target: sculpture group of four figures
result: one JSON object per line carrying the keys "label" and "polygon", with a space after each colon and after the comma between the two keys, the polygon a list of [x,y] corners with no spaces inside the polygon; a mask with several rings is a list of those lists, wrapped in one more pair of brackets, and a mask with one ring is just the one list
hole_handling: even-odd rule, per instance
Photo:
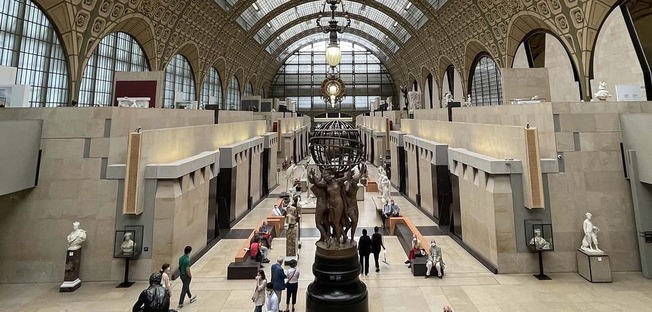
{"label": "sculpture group of four figures", "polygon": [[[321,177],[317,178],[313,169],[309,172],[308,179],[313,186],[310,188],[317,198],[315,217],[316,226],[320,233],[320,241],[325,242],[329,248],[336,248],[348,241],[352,244],[357,225],[359,212],[356,196],[359,187],[358,184],[360,178],[366,171],[366,166],[362,164],[343,173],[339,173],[333,169],[329,168],[321,168]],[[350,236],[350,241],[347,235],[348,232]]]}

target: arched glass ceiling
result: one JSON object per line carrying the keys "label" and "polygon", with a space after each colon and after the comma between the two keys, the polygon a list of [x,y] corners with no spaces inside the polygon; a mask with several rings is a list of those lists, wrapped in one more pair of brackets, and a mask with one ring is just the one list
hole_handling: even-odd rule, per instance
{"label": "arched glass ceiling", "polygon": [[[306,23],[300,23],[291,27],[277,37],[279,38],[270,42],[267,51],[270,52],[277,50],[286,41],[298,34],[302,32],[317,28],[313,20]],[[387,49],[396,52],[399,48],[397,44],[390,38],[383,33],[383,32],[372,26],[363,22],[357,21],[353,21],[350,26],[350,28],[355,29],[368,34],[377,39],[387,46]],[[343,18],[335,18],[339,21],[339,25],[345,25],[347,21]]]}
{"label": "arched glass ceiling", "polygon": [[[328,41],[328,35],[323,33],[317,33],[302,38],[289,46],[283,51],[276,51],[278,55],[278,59],[282,64],[287,57],[300,48],[315,42],[324,41]],[[354,42],[366,48],[371,52],[379,59],[383,62],[387,60],[387,55],[373,43],[366,39],[346,33],[337,35],[341,41],[340,44]]]}
{"label": "arched glass ceiling", "polygon": [[[272,18],[262,27],[254,38],[261,44],[273,33],[287,24],[306,15],[316,14],[321,12],[323,0],[306,2],[288,10]],[[374,21],[393,33],[404,42],[411,37],[409,33],[402,25],[386,14],[376,9],[357,2],[345,1],[346,10],[350,13],[362,16]],[[252,6],[246,9],[238,20],[241,26],[249,31],[253,25],[275,8],[288,1],[286,0],[258,0],[255,3],[259,10],[255,10]],[[409,10],[403,10],[398,13],[405,17],[403,13],[411,13],[407,15],[410,19],[406,18],[409,23],[412,18],[410,14],[413,13],[421,19],[425,19],[424,14],[412,5]],[[383,0],[378,2],[385,4],[390,7],[396,6],[396,3],[407,3],[407,0]],[[323,18],[324,25],[327,24],[327,18]],[[311,24],[316,28],[315,21],[311,21]]]}
{"label": "arched glass ceiling", "polygon": [[439,9],[442,6],[448,1],[446,0],[427,0],[430,5],[435,8],[435,10]]}

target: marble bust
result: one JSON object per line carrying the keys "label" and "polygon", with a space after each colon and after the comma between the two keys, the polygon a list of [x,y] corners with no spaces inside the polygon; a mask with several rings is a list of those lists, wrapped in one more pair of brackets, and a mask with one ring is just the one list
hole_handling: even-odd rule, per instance
{"label": "marble bust", "polygon": [[593,225],[591,219],[593,215],[589,212],[586,213],[586,218],[583,223],[583,230],[585,234],[580,248],[585,251],[592,252],[602,252],[598,247],[597,233],[599,232],[599,228]]}
{"label": "marble bust", "polygon": [[74,222],[73,223],[73,231],[67,236],[68,246],[67,250],[70,251],[78,250],[81,248],[81,244],[87,239],[86,231],[80,228],[79,229],[80,223],[81,222],[76,221]]}
{"label": "marble bust", "polygon": [[529,244],[535,246],[536,251],[537,250],[551,250],[551,243],[541,236],[541,230],[539,229],[535,229],[534,232],[534,237],[530,240]]}
{"label": "marble bust", "polygon": [[135,244],[132,238],[132,233],[127,231],[124,235],[124,239],[122,244],[121,245],[121,249],[124,255],[133,255],[135,246]]}

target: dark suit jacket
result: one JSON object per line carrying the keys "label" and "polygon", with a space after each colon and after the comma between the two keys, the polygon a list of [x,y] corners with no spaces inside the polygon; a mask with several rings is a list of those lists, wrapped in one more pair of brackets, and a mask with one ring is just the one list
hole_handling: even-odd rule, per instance
{"label": "dark suit jacket", "polygon": [[368,235],[365,235],[361,236],[358,242],[358,246],[359,254],[363,256],[368,256],[371,252],[371,239]]}
{"label": "dark suit jacket", "polygon": [[271,268],[271,282],[273,285],[273,289],[276,290],[284,290],[285,288],[285,278],[287,278],[283,269],[278,263],[275,263]]}

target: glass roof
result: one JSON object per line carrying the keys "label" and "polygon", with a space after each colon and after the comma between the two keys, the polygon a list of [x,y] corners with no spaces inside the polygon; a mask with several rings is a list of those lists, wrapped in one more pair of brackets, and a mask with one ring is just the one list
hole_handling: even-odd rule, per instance
{"label": "glass roof", "polygon": [[427,1],[430,5],[436,9],[438,9],[442,6],[448,1],[446,0],[427,0]]}
{"label": "glass roof", "polygon": [[[368,34],[376,38],[388,47],[387,49],[395,52],[400,48],[392,39],[376,28],[366,23],[359,21],[353,21],[348,29],[355,29]],[[270,50],[274,51],[287,40],[302,32],[309,30],[315,30],[317,27],[313,20],[308,22],[300,23],[291,27],[277,37],[277,40],[270,42]],[[335,18],[339,21],[339,25],[345,25],[347,21],[343,18]],[[347,29],[344,33],[348,33]],[[265,38],[265,40],[269,37]]]}
{"label": "glass roof", "polygon": [[[285,11],[282,13],[270,19],[267,25],[263,25],[255,37],[259,42],[263,42],[273,33],[284,25],[304,16],[314,14],[321,12],[324,1],[308,1]],[[388,15],[376,9],[360,3],[346,0],[344,3],[345,8],[349,13],[363,16],[378,23],[393,33],[404,42],[411,38],[407,30]],[[266,15],[275,8],[287,2],[287,0],[259,0],[254,3],[260,9],[256,11],[253,5],[247,8],[237,20],[244,29],[249,30]],[[412,5],[408,10],[402,9],[396,12],[403,17],[416,28],[420,27],[420,21],[425,22],[425,15]],[[391,8],[398,7],[398,4],[407,4],[408,0],[375,0]]]}
{"label": "glass roof", "polygon": [[[323,41],[328,42],[328,35],[323,33],[316,33],[318,34],[313,34],[300,39],[289,46],[283,51],[278,53],[278,60],[282,62],[291,54],[295,51],[303,47],[312,43]],[[346,33],[338,34],[338,38],[343,42],[349,42],[363,46],[381,60],[383,61],[387,60],[387,55],[373,43],[368,40],[358,36]]]}

